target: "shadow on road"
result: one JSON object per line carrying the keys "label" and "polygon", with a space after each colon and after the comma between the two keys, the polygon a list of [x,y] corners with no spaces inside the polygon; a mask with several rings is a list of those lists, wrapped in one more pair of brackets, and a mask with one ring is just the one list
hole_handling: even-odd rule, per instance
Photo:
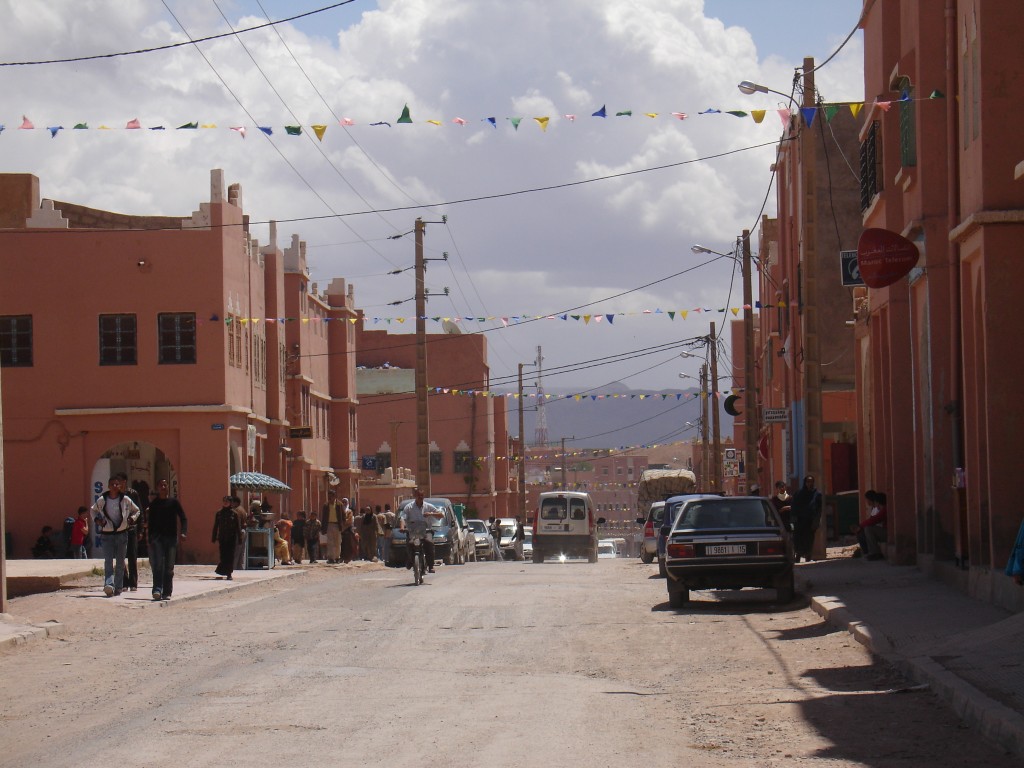
{"label": "shadow on road", "polygon": [[652,611],[674,612],[680,614],[727,614],[732,615],[740,613],[781,613],[802,610],[809,605],[809,598],[799,593],[790,603],[782,604],[777,602],[775,589],[744,589],[742,590],[693,590],[690,594],[691,599],[683,609],[673,609],[667,601],[653,606]]}

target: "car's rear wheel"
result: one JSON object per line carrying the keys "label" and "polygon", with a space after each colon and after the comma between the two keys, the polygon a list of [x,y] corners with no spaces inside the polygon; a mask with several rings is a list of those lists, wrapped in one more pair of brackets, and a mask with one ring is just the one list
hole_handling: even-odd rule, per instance
{"label": "car's rear wheel", "polygon": [[588,555],[588,563],[598,563],[598,553],[596,545],[595,545]]}
{"label": "car's rear wheel", "polygon": [[542,563],[544,559],[543,554],[539,550],[535,548],[532,553],[532,559],[533,563]]}
{"label": "car's rear wheel", "polygon": [[689,599],[689,589],[686,587],[681,587],[668,592],[670,607],[677,610],[685,607]]}
{"label": "car's rear wheel", "polygon": [[777,591],[777,601],[781,604],[788,604],[794,599],[795,593],[794,573],[791,571],[786,574],[776,579],[775,587]]}
{"label": "car's rear wheel", "polygon": [[645,564],[650,564],[654,560],[654,555],[650,553],[645,550],[641,550],[640,559]]}

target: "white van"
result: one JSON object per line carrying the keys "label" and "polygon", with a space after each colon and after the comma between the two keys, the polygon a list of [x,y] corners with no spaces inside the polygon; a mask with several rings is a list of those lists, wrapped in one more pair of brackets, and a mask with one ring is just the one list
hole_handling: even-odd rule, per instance
{"label": "white van", "polygon": [[558,555],[585,557],[591,562],[597,562],[597,526],[605,522],[604,518],[595,518],[593,503],[588,493],[571,491],[553,491],[540,493],[533,528],[533,563],[542,563],[546,557]]}

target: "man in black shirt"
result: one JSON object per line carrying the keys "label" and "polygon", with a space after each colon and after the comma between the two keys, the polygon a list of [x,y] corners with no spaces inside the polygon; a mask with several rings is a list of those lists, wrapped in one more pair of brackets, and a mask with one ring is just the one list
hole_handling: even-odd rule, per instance
{"label": "man in black shirt", "polygon": [[150,565],[153,573],[153,587],[152,596],[154,600],[170,600],[173,588],[173,572],[178,542],[178,521],[181,520],[181,537],[185,538],[187,534],[187,519],[183,509],[177,499],[168,497],[169,487],[167,479],[158,481],[157,488],[158,497],[148,507],[148,522]]}

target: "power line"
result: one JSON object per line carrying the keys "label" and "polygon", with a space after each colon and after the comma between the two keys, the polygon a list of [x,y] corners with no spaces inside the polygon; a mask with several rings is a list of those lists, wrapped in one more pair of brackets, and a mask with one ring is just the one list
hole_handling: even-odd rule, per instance
{"label": "power line", "polygon": [[172,49],[223,38],[242,33],[254,31],[314,15],[355,2],[355,0],[343,0],[334,4],[282,19],[231,32],[223,33],[176,43],[136,50],[86,56],[57,59],[14,62],[0,62],[0,67],[27,66],[78,62],[143,54]]}

